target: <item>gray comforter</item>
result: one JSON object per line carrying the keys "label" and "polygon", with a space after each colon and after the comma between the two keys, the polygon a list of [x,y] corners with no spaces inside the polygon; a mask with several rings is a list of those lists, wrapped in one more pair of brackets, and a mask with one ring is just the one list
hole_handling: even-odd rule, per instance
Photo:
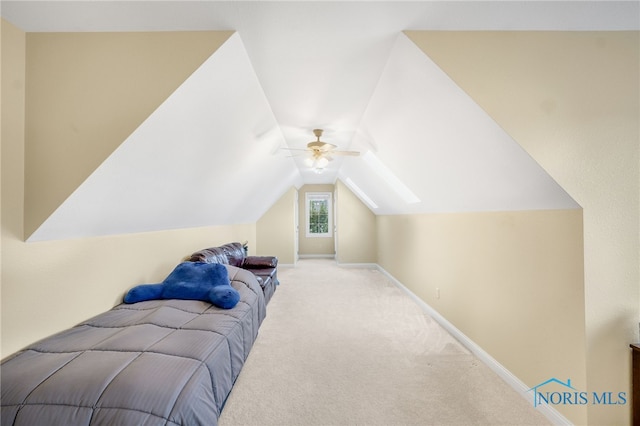
{"label": "gray comforter", "polygon": [[241,298],[235,309],[223,310],[205,302],[184,300],[157,300],[128,305],[122,304],[79,325],[38,342],[4,360],[1,366],[1,425],[216,425],[218,416],[258,334],[258,329],[265,316],[264,296],[253,274],[244,270],[228,266],[232,286],[240,292]]}

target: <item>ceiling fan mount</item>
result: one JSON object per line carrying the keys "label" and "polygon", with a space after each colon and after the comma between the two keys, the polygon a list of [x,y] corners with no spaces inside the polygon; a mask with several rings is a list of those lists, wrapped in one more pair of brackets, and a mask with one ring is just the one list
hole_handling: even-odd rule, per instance
{"label": "ceiling fan mount", "polygon": [[307,143],[307,148],[312,151],[314,156],[319,156],[329,152],[329,151],[334,150],[337,146],[320,140],[323,133],[323,129],[313,129],[313,133],[316,137],[317,140]]}

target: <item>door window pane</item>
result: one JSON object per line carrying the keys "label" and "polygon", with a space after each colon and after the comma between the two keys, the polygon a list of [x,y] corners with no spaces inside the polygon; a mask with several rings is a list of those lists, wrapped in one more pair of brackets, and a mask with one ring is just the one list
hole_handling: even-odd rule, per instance
{"label": "door window pane", "polygon": [[330,214],[331,210],[331,193],[307,193],[307,221],[308,225],[307,232],[307,236],[330,236],[331,220]]}

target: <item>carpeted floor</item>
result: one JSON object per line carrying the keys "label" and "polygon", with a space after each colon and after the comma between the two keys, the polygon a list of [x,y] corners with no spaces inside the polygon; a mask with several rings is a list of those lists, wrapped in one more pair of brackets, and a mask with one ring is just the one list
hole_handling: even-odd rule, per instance
{"label": "carpeted floor", "polygon": [[329,426],[350,425],[548,425],[549,421],[420,309],[406,294],[375,269],[343,267],[328,259],[306,259],[298,262],[295,268],[280,268],[279,273],[281,283],[270,303],[257,340],[218,421],[221,426],[275,425],[280,426],[315,425]]}

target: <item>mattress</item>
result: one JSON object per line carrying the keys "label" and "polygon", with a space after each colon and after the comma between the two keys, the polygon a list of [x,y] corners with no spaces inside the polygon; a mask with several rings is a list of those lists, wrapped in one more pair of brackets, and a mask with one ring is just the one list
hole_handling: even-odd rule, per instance
{"label": "mattress", "polygon": [[187,300],[158,300],[119,305],[74,327],[44,339],[3,360],[0,367],[1,381],[1,425],[117,425],[214,425],[252,347],[266,313],[263,292],[252,273],[227,265],[232,286],[240,292],[240,302],[231,310],[220,309],[206,302]]}

